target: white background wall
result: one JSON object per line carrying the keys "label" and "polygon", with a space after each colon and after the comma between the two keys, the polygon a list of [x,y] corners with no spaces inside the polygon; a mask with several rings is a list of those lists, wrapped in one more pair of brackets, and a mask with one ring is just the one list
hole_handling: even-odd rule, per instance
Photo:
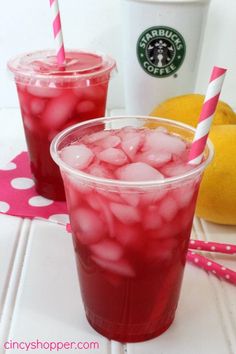
{"label": "white background wall", "polygon": [[[66,47],[83,48],[103,51],[115,57],[117,61],[119,72],[112,81],[108,103],[110,107],[123,107],[122,72],[122,45],[121,41],[122,19],[120,4],[121,0],[60,0],[61,16]],[[6,69],[7,59],[21,52],[54,47],[51,24],[51,15],[49,7],[49,0],[0,0],[0,107],[18,106],[14,85]],[[211,3],[197,82],[196,91],[204,93],[212,66],[216,64],[227,67],[229,71],[224,86],[222,98],[236,108],[236,43],[235,39],[236,27],[236,0],[211,0]]]}

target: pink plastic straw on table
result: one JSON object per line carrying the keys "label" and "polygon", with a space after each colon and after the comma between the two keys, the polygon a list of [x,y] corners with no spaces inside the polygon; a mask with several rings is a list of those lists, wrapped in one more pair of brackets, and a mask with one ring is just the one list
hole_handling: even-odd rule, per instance
{"label": "pink plastic straw on table", "polygon": [[56,44],[56,53],[58,66],[62,67],[64,66],[66,62],[65,57],[65,53],[63,37],[62,29],[61,24],[59,7],[58,0],[49,0],[52,13],[53,27],[54,37]]}
{"label": "pink plastic straw on table", "polygon": [[214,242],[210,242],[198,240],[195,240],[191,239],[189,245],[189,249],[193,250],[204,251],[220,253],[233,255],[236,254],[236,245],[223,243]]}
{"label": "pink plastic straw on table", "polygon": [[219,98],[226,72],[226,69],[215,66],[212,72],[206,94],[204,102],[199,119],[194,138],[190,151],[189,156],[189,164],[195,165],[199,164],[202,160],[203,154],[211,125],[215,112]]}
{"label": "pink plastic straw on table", "polygon": [[197,266],[209,272],[210,272],[219,278],[226,281],[231,283],[232,284],[236,285],[236,271],[234,271],[221,265],[221,264],[215,262],[203,256],[191,251],[188,251],[187,256],[187,260],[196,266]]}

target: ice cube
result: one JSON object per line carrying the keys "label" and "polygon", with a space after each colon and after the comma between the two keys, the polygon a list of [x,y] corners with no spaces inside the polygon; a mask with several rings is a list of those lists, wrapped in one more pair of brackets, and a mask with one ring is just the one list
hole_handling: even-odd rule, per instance
{"label": "ice cube", "polygon": [[71,187],[67,188],[72,190],[74,194],[83,194],[87,195],[89,193],[93,191],[93,186],[86,182],[75,177],[71,175],[68,177],[63,177],[64,180],[66,178],[67,181],[70,186]]}
{"label": "ice cube", "polygon": [[125,134],[122,140],[121,146],[123,150],[132,161],[135,155],[142,145],[144,140],[144,139],[141,133],[133,132],[129,132]]}
{"label": "ice cube", "polygon": [[88,194],[86,197],[86,201],[88,205],[92,208],[97,211],[100,211],[101,207],[100,201],[99,200],[96,194],[94,193],[92,194]]}
{"label": "ice cube", "polygon": [[102,165],[100,164],[93,164],[87,169],[87,173],[88,173],[94,176],[102,178],[111,179],[113,178],[113,176],[111,172]]}
{"label": "ice cube", "polygon": [[154,230],[162,227],[162,220],[158,213],[159,211],[159,210],[158,206],[151,206],[149,207],[148,207],[144,214],[143,221],[143,225],[144,229],[149,230]]}
{"label": "ice cube", "polygon": [[94,155],[92,151],[83,144],[78,144],[80,145],[71,145],[64,148],[61,152],[61,156],[62,160],[70,166],[77,169],[84,169],[88,167],[92,161],[94,157]]}
{"label": "ice cube", "polygon": [[191,183],[187,184],[183,184],[183,186],[178,188],[174,189],[171,191],[173,196],[176,201],[179,208],[184,208],[189,205],[189,204],[192,200],[195,190],[193,184]]}
{"label": "ice cube", "polygon": [[105,190],[101,189],[97,189],[97,193],[98,193],[103,196],[105,200],[109,201],[113,201],[118,203],[122,203],[123,201],[119,193],[114,190],[114,191]]}
{"label": "ice cube", "polygon": [[134,269],[126,259],[121,259],[118,261],[114,262],[106,260],[104,260],[96,256],[92,256],[91,259],[102,268],[112,273],[120,274],[121,275],[127,277],[134,277],[135,275]]}
{"label": "ice cube", "polygon": [[144,162],[151,166],[155,168],[162,166],[170,161],[172,157],[172,154],[168,152],[162,151],[154,152],[149,150],[149,151],[144,152],[140,153],[135,156],[135,162]]}
{"label": "ice cube", "polygon": [[84,101],[78,103],[76,107],[76,110],[78,114],[82,114],[92,112],[96,109],[96,106],[94,102],[88,100],[84,100]]}
{"label": "ice cube", "polygon": [[159,205],[158,208],[158,215],[162,217],[165,221],[169,222],[174,218],[178,211],[178,207],[176,202],[174,198],[172,196],[168,195],[168,196],[161,200]]}
{"label": "ice cube", "polygon": [[130,205],[136,207],[137,207],[139,203],[140,197],[139,193],[136,191],[131,191],[129,192],[125,192],[120,195],[122,199]]}
{"label": "ice cube", "polygon": [[99,209],[101,217],[107,226],[109,236],[113,238],[115,234],[114,216],[112,214],[107,202],[99,195],[97,195],[97,201],[99,205]]}
{"label": "ice cube", "polygon": [[102,161],[104,161],[110,164],[118,166],[125,165],[123,164],[127,163],[128,159],[127,157],[123,151],[117,148],[108,148],[102,151],[98,154],[98,158]]}
{"label": "ice cube", "polygon": [[29,95],[18,90],[18,93],[20,105],[21,110],[23,114],[29,116],[31,114],[30,105],[30,99]]}
{"label": "ice cube", "polygon": [[134,225],[125,225],[119,222],[116,226],[116,238],[121,245],[126,249],[126,248],[138,251],[142,249],[143,245],[142,230],[140,226]]}
{"label": "ice cube", "polygon": [[149,189],[143,192],[145,193],[140,194],[140,203],[146,206],[147,204],[147,206],[155,204],[155,203],[165,197],[168,192],[169,191],[165,188],[154,188],[156,189],[149,190]]}
{"label": "ice cube", "polygon": [[155,131],[148,134],[144,145],[144,151],[163,151],[174,154],[179,155],[185,151],[186,147],[186,143],[179,137],[161,132],[162,131]]}
{"label": "ice cube", "polygon": [[125,224],[131,224],[135,223],[140,222],[141,218],[141,216],[138,209],[132,206],[118,203],[110,203],[110,206],[111,210],[118,220]]}
{"label": "ice cube", "polygon": [[59,96],[63,92],[62,89],[54,87],[42,87],[39,81],[39,86],[33,85],[29,85],[27,86],[27,90],[30,94],[34,96],[47,98],[51,98]]}
{"label": "ice cube", "polygon": [[26,129],[32,132],[34,131],[37,132],[37,124],[34,119],[30,116],[25,114],[23,114],[23,119],[24,125]]}
{"label": "ice cube", "polygon": [[136,128],[132,126],[126,126],[122,128],[118,131],[117,132],[118,135],[123,139],[126,135],[128,133],[137,133],[137,128]]}
{"label": "ice cube", "polygon": [[123,255],[123,250],[120,244],[115,241],[111,239],[104,239],[99,242],[95,244],[90,246],[91,251],[93,252],[95,256],[99,257],[105,260],[112,261],[118,261]]}
{"label": "ice cube", "polygon": [[91,244],[96,243],[102,239],[106,233],[106,229],[104,224],[99,217],[98,213],[90,209],[80,207],[73,211],[71,217],[72,230],[76,233],[76,236],[81,243],[86,244]]}
{"label": "ice cube", "polygon": [[74,96],[75,94],[78,100],[83,100],[85,96],[84,93],[84,89],[86,89],[82,86],[76,86],[72,89]]}
{"label": "ice cube", "polygon": [[101,100],[105,97],[106,93],[106,86],[105,86],[101,84],[99,85],[83,87],[78,87],[74,88],[74,90],[75,94],[79,97],[81,96],[81,92],[83,92],[83,95],[84,99],[93,101],[94,102],[100,101]]}
{"label": "ice cube", "polygon": [[136,163],[131,163],[127,165],[123,166],[116,171],[116,175],[118,179],[126,181],[141,181],[156,180],[160,180],[164,178],[162,174],[157,170],[147,164],[143,162],[134,162]]}
{"label": "ice cube", "polygon": [[120,144],[121,140],[118,136],[114,135],[111,135],[103,139],[98,141],[99,146],[100,146],[105,149],[108,148],[116,147]]}
{"label": "ice cube", "polygon": [[55,98],[53,98],[48,102],[46,107],[42,115],[43,122],[45,127],[46,127],[53,130],[58,129],[64,124],[66,124],[67,120],[71,118],[73,111],[75,107],[77,98],[74,96],[68,93]]}
{"label": "ice cube", "polygon": [[[67,187],[68,185],[68,188],[65,188],[66,197],[68,209],[70,212],[72,209],[76,209],[85,202],[83,200],[83,195],[77,189],[74,183],[72,184],[70,179],[65,177],[64,178],[64,182]],[[88,195],[86,192],[86,199]],[[70,183],[70,187],[69,185]]]}
{"label": "ice cube", "polygon": [[177,162],[171,162],[165,166],[161,168],[161,172],[167,177],[173,177],[178,176],[184,174],[189,171],[193,169],[193,168],[194,167],[189,164],[185,163],[185,164]]}
{"label": "ice cube", "polygon": [[172,224],[168,222],[163,222],[162,226],[158,229],[151,230],[147,230],[147,237],[153,239],[163,239],[172,238],[175,234],[176,236],[176,230]]}
{"label": "ice cube", "polygon": [[193,220],[194,214],[195,205],[193,204],[188,207],[184,209],[182,209],[180,215],[179,220],[178,220],[181,226],[181,230],[184,231],[189,228],[191,229]]}
{"label": "ice cube", "polygon": [[30,102],[30,109],[32,114],[34,115],[38,115],[42,113],[45,107],[46,103],[47,102],[43,99],[37,98],[33,98]]}
{"label": "ice cube", "polygon": [[147,245],[145,252],[147,259],[151,261],[155,261],[160,262],[169,261],[171,260],[173,256],[173,252],[174,252],[178,244],[177,240],[173,238],[167,238],[169,239],[164,239],[150,240]]}
{"label": "ice cube", "polygon": [[86,143],[94,143],[107,137],[110,136],[110,132],[108,131],[101,130],[101,131],[96,132],[89,135],[84,136],[83,141]]}

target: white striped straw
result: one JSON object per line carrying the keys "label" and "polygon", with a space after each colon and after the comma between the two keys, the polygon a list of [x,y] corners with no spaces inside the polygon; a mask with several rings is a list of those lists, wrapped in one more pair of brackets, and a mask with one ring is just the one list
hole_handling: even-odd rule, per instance
{"label": "white striped straw", "polygon": [[58,0],[49,0],[52,14],[53,26],[54,37],[56,45],[56,53],[58,66],[64,66],[66,61],[65,60],[65,53],[63,37],[62,28],[61,26],[60,13],[59,7]]}
{"label": "white striped straw", "polygon": [[189,156],[189,164],[195,165],[199,164],[202,160],[203,155],[208,136],[212,122],[216,109],[221,91],[223,83],[225,77],[226,69],[218,67],[214,67],[211,76],[204,102],[199,119],[199,120],[194,138],[190,151]]}

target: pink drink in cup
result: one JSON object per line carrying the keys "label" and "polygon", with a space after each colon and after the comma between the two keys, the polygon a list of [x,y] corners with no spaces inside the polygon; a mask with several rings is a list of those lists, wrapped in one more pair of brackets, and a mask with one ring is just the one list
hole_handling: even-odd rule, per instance
{"label": "pink drink in cup", "polygon": [[[146,340],[159,335],[167,329],[173,321],[178,301],[199,185],[203,170],[211,160],[213,152],[211,146],[206,147],[204,160],[197,166],[192,166],[187,163],[190,145],[195,129],[183,124],[167,120],[147,117],[128,117],[129,127],[126,119],[119,116],[114,118],[98,119],[70,127],[55,138],[51,146],[51,154],[60,167],[64,182],[70,218],[82,296],[88,321],[98,332],[109,338],[124,342],[133,342]],[[145,128],[147,122],[156,124],[157,128],[153,129]]]}
{"label": "pink drink in cup", "polygon": [[13,72],[17,88],[23,121],[26,139],[30,156],[31,168],[35,181],[37,192],[48,198],[62,200],[65,198],[63,185],[58,166],[54,162],[51,157],[49,151],[51,142],[54,136],[60,131],[69,126],[92,118],[104,116],[106,103],[108,85],[111,73],[115,66],[115,61],[111,58],[105,55],[72,50],[66,52],[66,64],[64,68],[59,69],[54,51],[41,51],[25,54],[12,59],[8,64],[9,69]]}

